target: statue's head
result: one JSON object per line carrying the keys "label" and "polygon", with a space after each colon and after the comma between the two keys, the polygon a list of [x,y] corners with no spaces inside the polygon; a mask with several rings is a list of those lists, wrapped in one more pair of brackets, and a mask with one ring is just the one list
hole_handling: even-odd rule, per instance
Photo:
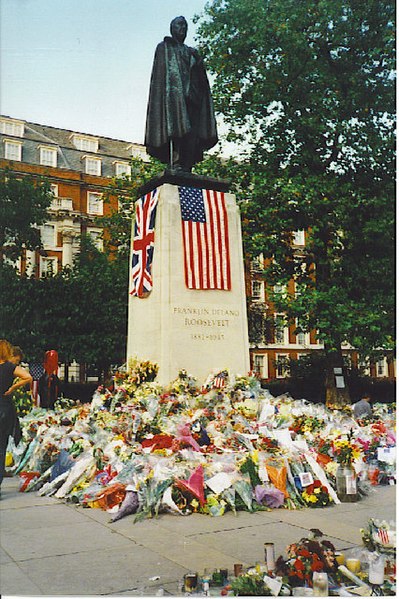
{"label": "statue's head", "polygon": [[188,25],[186,19],[182,16],[178,16],[171,21],[170,27],[170,31],[172,38],[181,43],[183,43],[186,37],[187,33]]}

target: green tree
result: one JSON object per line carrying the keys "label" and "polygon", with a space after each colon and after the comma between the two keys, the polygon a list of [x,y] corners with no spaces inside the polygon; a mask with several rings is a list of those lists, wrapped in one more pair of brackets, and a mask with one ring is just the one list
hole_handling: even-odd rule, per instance
{"label": "green tree", "polygon": [[0,262],[6,257],[12,260],[16,259],[21,255],[23,248],[33,250],[41,247],[40,232],[39,226],[48,219],[47,210],[53,198],[49,183],[44,178],[34,179],[29,176],[18,178],[8,170],[0,170]]}
{"label": "green tree", "polygon": [[[288,319],[296,318],[302,331],[316,329],[325,349],[327,402],[344,403],[349,400],[348,392],[335,389],[333,367],[343,367],[341,344],[346,341],[368,355],[377,350],[393,348],[394,295],[394,94],[395,6],[391,0],[326,0],[297,2],[293,0],[216,0],[207,4],[198,31],[202,52],[214,77],[213,92],[215,103],[229,127],[228,139],[244,144],[248,151],[245,165],[250,176],[245,193],[248,202],[242,203],[244,241],[247,252],[254,256],[262,253],[273,260],[265,276],[271,285],[295,278],[298,292],[294,298],[286,294],[275,299],[279,308],[286,310]],[[292,247],[292,232],[301,229],[308,231],[306,247],[299,253]]]}

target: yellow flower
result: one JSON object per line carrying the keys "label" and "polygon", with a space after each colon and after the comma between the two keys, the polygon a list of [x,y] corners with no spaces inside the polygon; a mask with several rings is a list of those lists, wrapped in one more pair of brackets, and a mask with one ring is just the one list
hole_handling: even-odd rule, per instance
{"label": "yellow flower", "polygon": [[320,488],[316,488],[314,491],[315,494],[320,494],[321,490]]}
{"label": "yellow flower", "polygon": [[309,497],[309,501],[312,503],[316,503],[317,501],[317,497],[314,495],[310,495]]}

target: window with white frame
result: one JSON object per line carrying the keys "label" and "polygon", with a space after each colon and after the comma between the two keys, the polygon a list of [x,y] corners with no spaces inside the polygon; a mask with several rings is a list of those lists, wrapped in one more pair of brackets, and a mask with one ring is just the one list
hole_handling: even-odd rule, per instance
{"label": "window with white frame", "polygon": [[379,377],[384,377],[388,376],[388,366],[386,358],[383,358],[376,362],[376,376]]}
{"label": "window with white frame", "polygon": [[50,184],[51,191],[54,196],[57,197],[58,197],[58,185],[56,184]]}
{"label": "window with white frame", "polygon": [[95,192],[88,192],[87,197],[87,210],[89,214],[96,215],[103,215],[103,205],[102,194]]}
{"label": "window with white frame", "polygon": [[87,233],[90,237],[97,249],[101,251],[103,250],[103,246],[102,231],[99,229],[93,229],[87,228]]}
{"label": "window with white frame", "polygon": [[255,301],[262,301],[264,297],[263,291],[264,289],[264,285],[263,281],[253,280],[251,283],[251,288],[252,300]]}
{"label": "window with white frame", "polygon": [[15,136],[18,137],[23,137],[24,133],[24,122],[7,119],[0,119],[0,131],[2,134]]}
{"label": "window with white frame", "polygon": [[293,245],[304,246],[305,244],[305,231],[303,230],[295,230],[297,231],[293,231]]}
{"label": "window with white frame", "polygon": [[288,376],[289,374],[289,354],[285,354],[279,353],[280,354],[276,354],[275,362],[276,372],[276,378],[284,378]]}
{"label": "window with white frame", "polygon": [[296,334],[296,340],[299,345],[306,345],[306,341],[307,341],[306,337],[306,333],[305,333],[302,331],[298,331]]}
{"label": "window with white frame", "polygon": [[40,260],[40,276],[53,276],[57,274],[58,268],[58,262],[57,257],[56,257],[50,256],[52,257],[41,257]]}
{"label": "window with white frame", "polygon": [[[310,337],[308,332],[305,332],[301,330],[297,330],[296,335],[296,340],[297,344],[302,345],[308,345],[310,342]],[[297,321],[296,324],[297,328],[299,328],[298,323]]]}
{"label": "window with white frame", "polygon": [[4,140],[5,148],[5,158],[9,160],[22,161],[22,142],[9,140]]}
{"label": "window with white frame", "polygon": [[56,246],[55,239],[55,225],[51,224],[44,224],[41,228],[41,234],[42,242],[45,247],[50,247],[52,248]]}
{"label": "window with white frame", "polygon": [[85,158],[84,156],[85,162],[85,170],[86,174],[92,174],[90,175],[100,176],[101,174],[101,159],[99,158],[95,158],[86,156]]}
{"label": "window with white frame", "polygon": [[79,135],[72,135],[72,139],[75,146],[78,150],[86,151],[94,153],[98,151],[99,144],[98,139]]}
{"label": "window with white frame", "polygon": [[288,333],[288,328],[286,325],[286,320],[284,314],[274,314],[274,342],[277,344],[287,344],[289,336]]}
{"label": "window with white frame", "polygon": [[114,161],[115,167],[115,173],[116,177],[126,175],[130,176],[131,174],[131,166],[129,163],[120,161],[116,161],[115,163]]}
{"label": "window with white frame", "polygon": [[265,354],[255,354],[253,360],[253,366],[254,372],[260,376],[262,378],[267,378],[268,376],[268,368],[267,355]]}
{"label": "window with white frame", "polygon": [[371,374],[370,366],[370,362],[367,360],[363,358],[359,358],[358,363],[358,367],[361,372],[362,375],[366,376],[370,376]]}
{"label": "window with white frame", "polygon": [[55,167],[57,166],[57,149],[52,147],[44,146],[39,147],[40,156],[39,160],[41,165]]}
{"label": "window with white frame", "polygon": [[263,270],[264,266],[264,261],[263,254],[259,254],[261,255],[254,257],[251,261],[251,271],[254,272],[260,272]]}

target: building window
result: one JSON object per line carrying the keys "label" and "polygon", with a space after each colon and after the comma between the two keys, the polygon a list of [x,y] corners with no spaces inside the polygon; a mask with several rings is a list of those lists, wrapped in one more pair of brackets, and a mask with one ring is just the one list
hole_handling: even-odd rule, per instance
{"label": "building window", "polygon": [[99,176],[101,175],[101,159],[97,158],[85,157],[85,170],[86,174],[89,174]]}
{"label": "building window", "polygon": [[388,376],[388,365],[386,359],[387,358],[382,358],[382,359],[376,362],[376,376],[379,377],[384,377]]}
{"label": "building window", "polygon": [[131,174],[131,166],[129,163],[116,161],[114,164],[115,164],[115,173],[116,177],[126,175],[130,176]]}
{"label": "building window", "polygon": [[98,229],[87,229],[87,233],[90,237],[97,249],[101,251],[103,250],[103,246],[102,231]]}
{"label": "building window", "polygon": [[261,255],[257,256],[251,260],[250,269],[251,267],[251,272],[262,272],[264,267],[264,261],[263,254],[259,254]]}
{"label": "building window", "polygon": [[[297,344],[302,345],[309,345],[310,343],[310,336],[308,332],[304,332],[301,330],[297,330],[296,335],[296,340]],[[296,324],[297,329],[299,329],[299,326],[297,321]]]}
{"label": "building window", "polygon": [[53,193],[54,197],[58,197],[58,185],[56,184],[50,184],[51,192]]}
{"label": "building window", "polygon": [[56,246],[55,239],[55,225],[50,224],[46,224],[42,226],[41,232],[41,236],[43,245],[49,247],[53,248]]}
{"label": "building window", "polygon": [[89,214],[98,215],[103,215],[103,205],[102,194],[94,192],[88,192],[87,197],[87,210]]}
{"label": "building window", "polygon": [[74,135],[73,134],[72,139],[75,146],[78,150],[86,151],[94,153],[98,151],[98,139],[88,137],[84,136]]}
{"label": "building window", "polygon": [[265,354],[256,354],[254,355],[253,364],[253,368],[255,373],[262,378],[267,378],[268,376],[268,372],[267,355]]}
{"label": "building window", "polygon": [[58,262],[57,257],[41,257],[40,262],[40,276],[53,276],[57,274],[58,268]]}
{"label": "building window", "polygon": [[40,152],[40,164],[46,166],[56,167],[57,165],[57,149],[55,148],[48,147],[44,146],[40,146],[39,148]]}
{"label": "building window", "polygon": [[2,134],[15,136],[16,137],[23,137],[24,133],[24,123],[19,121],[15,121],[7,119],[0,119],[0,131]]}
{"label": "building window", "polygon": [[276,354],[276,359],[275,363],[276,371],[276,378],[284,378],[288,376],[289,374],[289,354]]}
{"label": "building window", "polygon": [[5,146],[5,158],[9,160],[20,161],[21,161],[22,157],[22,142],[13,141],[9,140],[4,140]]}
{"label": "building window", "polygon": [[277,344],[288,344],[288,329],[286,325],[285,318],[284,314],[275,314],[274,319],[274,342]]}
{"label": "building window", "polygon": [[293,232],[293,245],[302,246],[306,245],[305,244],[305,231],[303,230],[298,230]]}
{"label": "building window", "polygon": [[251,284],[251,288],[252,298],[253,301],[263,301],[264,297],[264,292],[263,294],[264,286],[263,281],[253,280]]}

